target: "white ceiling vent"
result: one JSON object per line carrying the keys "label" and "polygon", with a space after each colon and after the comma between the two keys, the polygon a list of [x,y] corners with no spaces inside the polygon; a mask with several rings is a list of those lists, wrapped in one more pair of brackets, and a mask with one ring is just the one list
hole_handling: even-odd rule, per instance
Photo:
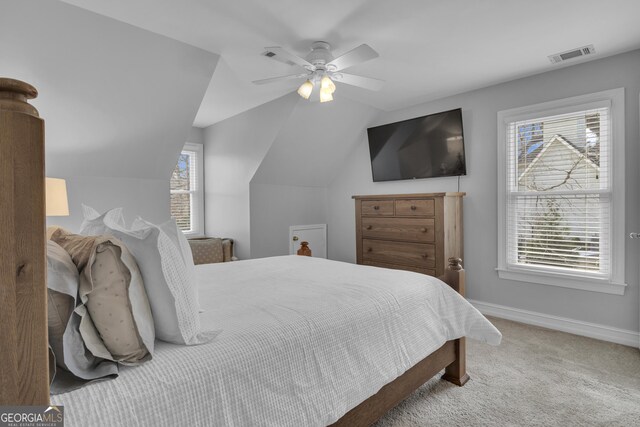
{"label": "white ceiling vent", "polygon": [[559,63],[595,53],[595,49],[593,45],[590,45],[575,49],[548,56],[549,60],[554,64]]}
{"label": "white ceiling vent", "polygon": [[295,65],[295,63],[274,52],[268,50],[262,53],[262,55],[266,57],[271,58],[280,62],[284,63],[288,65]]}

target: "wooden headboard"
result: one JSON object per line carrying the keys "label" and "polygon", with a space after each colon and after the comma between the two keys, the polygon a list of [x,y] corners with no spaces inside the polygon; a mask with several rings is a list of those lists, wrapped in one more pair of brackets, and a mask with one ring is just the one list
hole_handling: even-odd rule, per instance
{"label": "wooden headboard", "polygon": [[0,405],[48,405],[49,401],[45,237],[44,121],[39,117],[38,111],[26,101],[37,96],[37,90],[27,83],[0,77],[0,305]]}

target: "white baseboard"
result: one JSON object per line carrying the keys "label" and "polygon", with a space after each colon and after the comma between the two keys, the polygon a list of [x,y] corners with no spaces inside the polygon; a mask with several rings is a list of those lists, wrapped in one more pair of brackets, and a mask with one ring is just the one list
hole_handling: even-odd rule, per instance
{"label": "white baseboard", "polygon": [[473,300],[469,300],[482,314],[547,328],[560,331],[616,343],[638,348],[640,345],[640,333],[634,331],[621,329],[597,324],[561,317],[525,310],[489,303]]}

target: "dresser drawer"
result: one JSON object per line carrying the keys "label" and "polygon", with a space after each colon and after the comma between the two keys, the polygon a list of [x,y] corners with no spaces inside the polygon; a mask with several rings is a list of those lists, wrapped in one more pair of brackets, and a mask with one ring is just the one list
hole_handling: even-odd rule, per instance
{"label": "dresser drawer", "polygon": [[362,201],[361,206],[362,215],[379,216],[394,216],[394,200],[368,200],[366,201]]}
{"label": "dresser drawer", "polygon": [[435,265],[435,248],[434,244],[399,242],[363,239],[362,246],[363,261],[375,261],[390,264],[407,265],[428,268],[433,268]]}
{"label": "dresser drawer", "polygon": [[435,270],[421,267],[410,266],[406,266],[373,261],[364,261],[363,264],[366,265],[379,267],[393,269],[403,270],[416,272],[432,276],[435,276]]}
{"label": "dresser drawer", "polygon": [[365,238],[371,238],[420,242],[434,242],[435,231],[434,218],[392,218],[384,217],[382,218],[362,218],[362,236]]}
{"label": "dresser drawer", "polygon": [[435,212],[435,204],[434,199],[409,199],[405,200],[395,200],[395,214],[398,216],[433,216]]}

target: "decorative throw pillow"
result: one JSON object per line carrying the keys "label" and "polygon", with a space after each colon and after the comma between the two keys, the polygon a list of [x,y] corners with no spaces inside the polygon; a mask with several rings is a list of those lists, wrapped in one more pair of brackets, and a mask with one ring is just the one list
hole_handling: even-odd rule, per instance
{"label": "decorative throw pillow", "polygon": [[[115,361],[122,364],[135,365],[150,359],[152,355],[155,337],[151,312],[140,273],[134,258],[121,242],[110,236],[84,236],[72,234],[62,230],[56,230],[51,237],[70,254],[73,261],[80,271],[80,282],[79,293],[82,305],[75,309],[82,317],[81,332],[88,348],[96,356]],[[91,333],[93,329],[98,330],[99,336]]]}
{"label": "decorative throw pillow", "polygon": [[233,260],[233,241],[227,238],[222,240],[223,254],[223,262],[228,262]]}
{"label": "decorative throw pillow", "polygon": [[225,258],[224,254],[223,241],[219,238],[205,238],[201,239],[190,239],[189,244],[192,250],[194,263],[197,265],[204,264],[224,262]]}
{"label": "decorative throw pillow", "polygon": [[207,342],[214,338],[215,333],[202,332],[200,323],[196,284],[194,279],[189,275],[186,265],[178,248],[167,234],[160,227],[139,221],[134,221],[135,229],[129,230],[119,229],[113,224],[106,223],[111,232],[128,246],[138,261],[145,281],[147,292],[154,316],[156,335],[161,340],[178,344],[194,345]]}
{"label": "decorative throw pillow", "polygon": [[[47,274],[48,296],[48,326],[49,344],[58,366],[71,372],[75,377],[85,380],[90,380],[117,375],[117,365],[111,361],[99,359],[88,352],[80,333],[81,316],[74,311],[79,285],[79,275],[76,267],[67,252],[55,242],[48,240],[47,245]],[[69,391],[59,387],[51,387],[61,392]],[[72,388],[78,387],[77,382]],[[94,334],[98,333],[94,330]]]}

